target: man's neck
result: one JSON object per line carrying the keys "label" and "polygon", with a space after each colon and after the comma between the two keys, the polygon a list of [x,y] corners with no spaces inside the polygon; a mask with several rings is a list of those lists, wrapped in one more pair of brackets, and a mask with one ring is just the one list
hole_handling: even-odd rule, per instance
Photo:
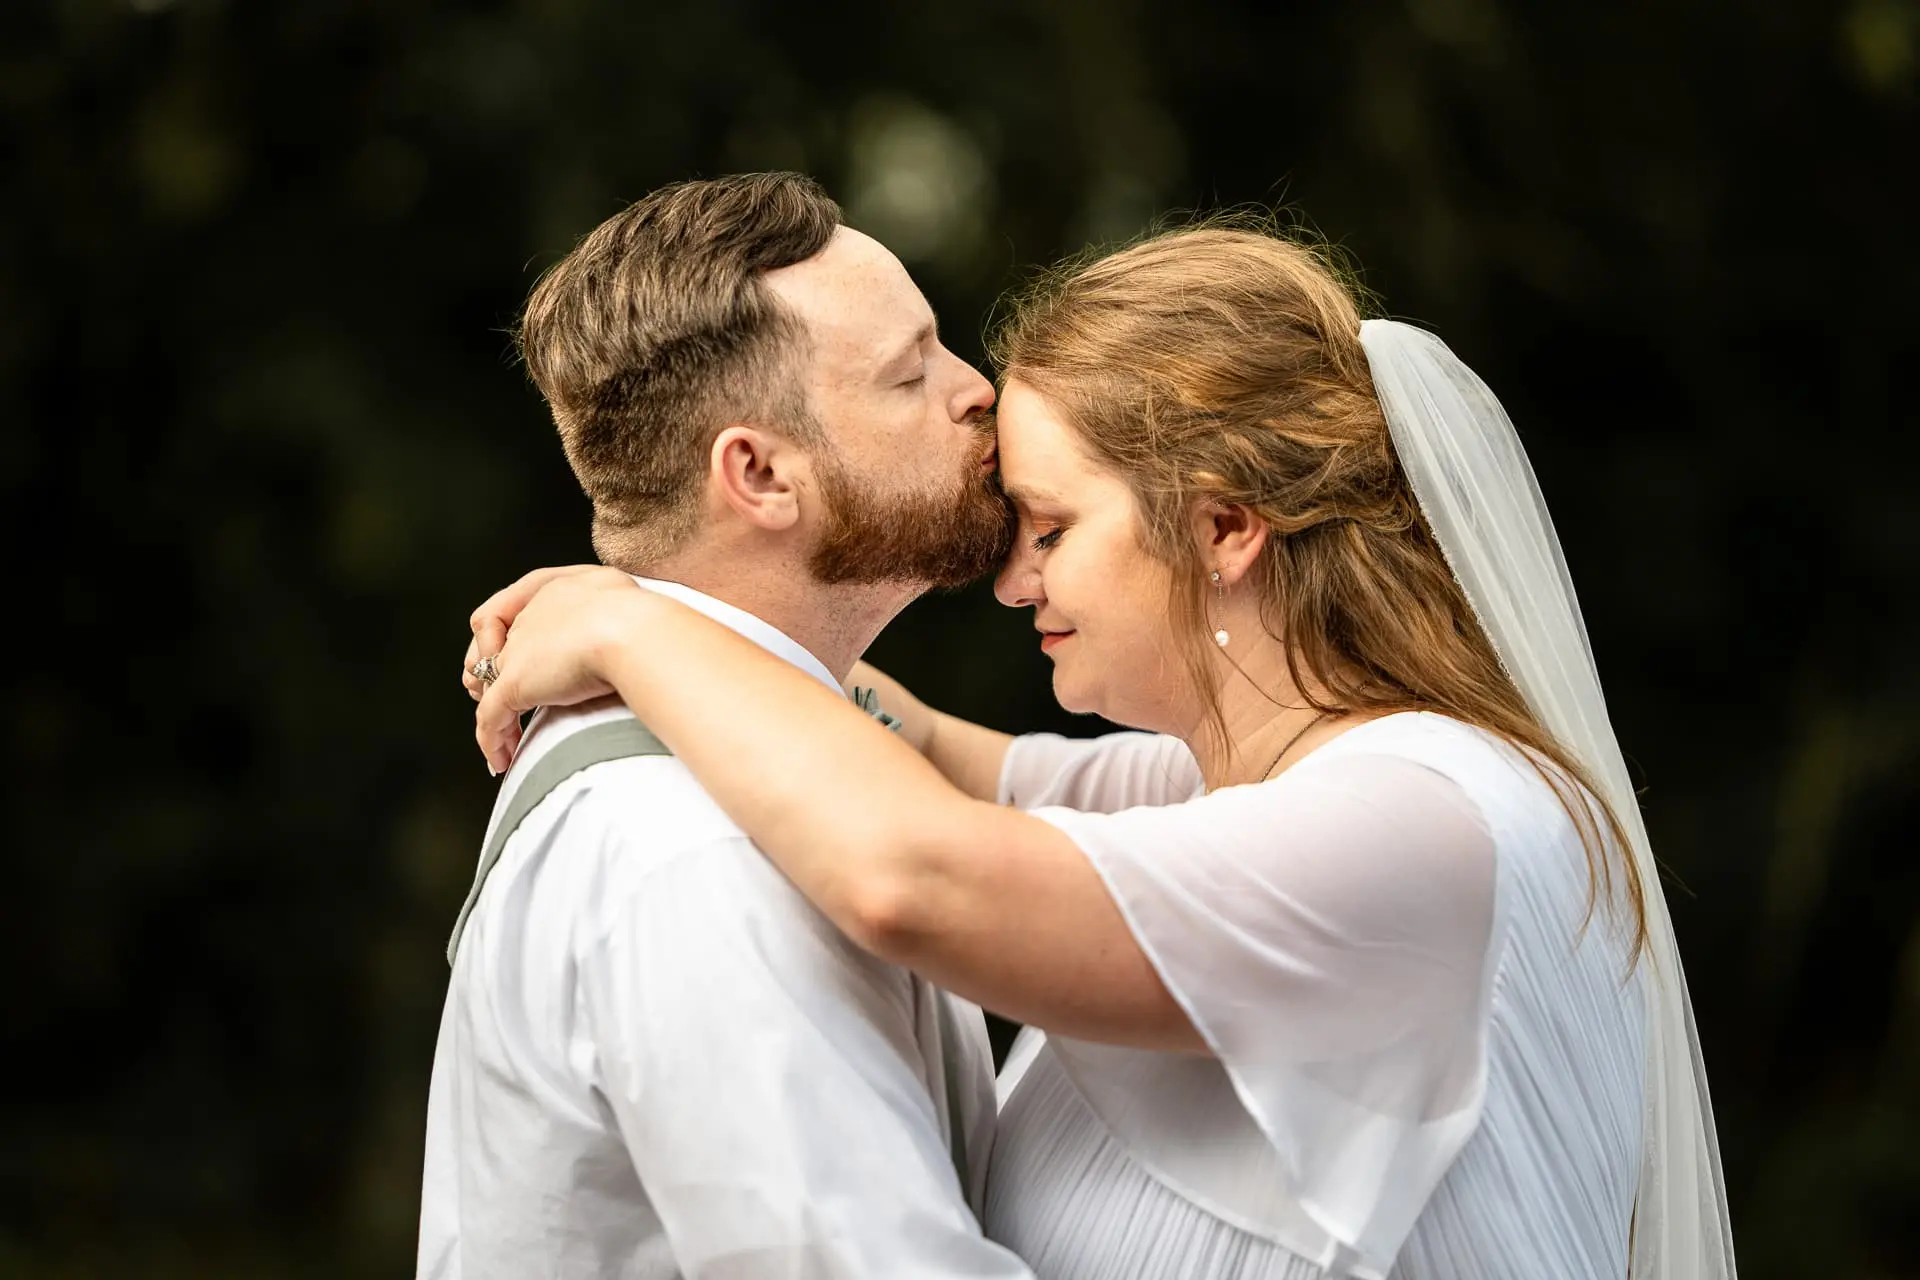
{"label": "man's neck", "polygon": [[894,584],[849,586],[820,584],[800,567],[788,564],[721,563],[705,556],[686,556],[636,570],[643,576],[675,582],[745,611],[783,632],[815,657],[843,684],[852,668],[884,627],[921,593],[919,588]]}

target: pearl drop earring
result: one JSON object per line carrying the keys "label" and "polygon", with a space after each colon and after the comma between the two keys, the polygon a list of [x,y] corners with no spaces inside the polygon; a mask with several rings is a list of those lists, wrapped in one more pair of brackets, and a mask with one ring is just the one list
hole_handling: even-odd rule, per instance
{"label": "pearl drop earring", "polygon": [[[1216,589],[1217,600],[1222,606],[1224,603],[1224,589],[1220,572],[1216,569],[1210,573],[1210,579]],[[1225,628],[1221,627],[1215,631],[1213,637],[1216,644],[1223,649],[1228,646],[1230,638],[1229,633]]]}

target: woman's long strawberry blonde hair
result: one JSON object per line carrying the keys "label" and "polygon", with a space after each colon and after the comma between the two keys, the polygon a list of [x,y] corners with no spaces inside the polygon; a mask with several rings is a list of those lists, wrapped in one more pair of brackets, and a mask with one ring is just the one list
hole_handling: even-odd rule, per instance
{"label": "woman's long strawberry blonde hair", "polygon": [[1397,457],[1359,337],[1362,306],[1329,255],[1240,219],[1225,219],[1167,231],[1103,256],[1068,261],[1015,296],[989,343],[1003,381],[1019,380],[1043,396],[1100,459],[1128,484],[1137,503],[1143,548],[1172,571],[1170,609],[1185,668],[1207,703],[1212,731],[1227,741],[1207,620],[1208,572],[1189,530],[1196,502],[1242,505],[1264,520],[1272,532],[1248,579],[1270,633],[1285,640],[1290,676],[1314,708],[1335,713],[1434,711],[1482,728],[1524,749],[1571,818],[1587,852],[1590,876],[1589,915],[1598,899],[1617,904],[1636,959],[1645,942],[1644,890],[1619,821],[1585,770],[1539,723],[1499,661],[1425,520]]}

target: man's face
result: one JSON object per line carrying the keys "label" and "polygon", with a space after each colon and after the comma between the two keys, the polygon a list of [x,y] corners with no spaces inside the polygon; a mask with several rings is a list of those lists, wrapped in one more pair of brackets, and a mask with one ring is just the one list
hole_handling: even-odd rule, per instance
{"label": "man's face", "polygon": [[997,568],[1010,543],[1010,513],[998,484],[991,411],[994,395],[990,382],[940,344],[932,310],[898,259],[873,239],[843,226],[820,255],[767,275],[770,287],[807,327],[811,347],[805,364],[808,401],[826,439],[812,461],[821,498],[809,566],[822,582],[958,586]]}

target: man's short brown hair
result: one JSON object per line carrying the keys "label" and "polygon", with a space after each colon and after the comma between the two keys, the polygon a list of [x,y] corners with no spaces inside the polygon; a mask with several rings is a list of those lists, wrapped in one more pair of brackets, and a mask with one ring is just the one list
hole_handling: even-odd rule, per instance
{"label": "man's short brown hair", "polygon": [[551,408],[568,460],[593,506],[593,544],[603,562],[634,571],[677,550],[699,527],[708,451],[717,432],[730,422],[755,421],[811,442],[815,435],[799,371],[805,331],[765,285],[764,273],[806,260],[824,249],[841,221],[841,210],[811,178],[795,173],[759,173],[677,183],[657,190],[597,227],[538,282],[527,304],[517,340],[529,372]]}

